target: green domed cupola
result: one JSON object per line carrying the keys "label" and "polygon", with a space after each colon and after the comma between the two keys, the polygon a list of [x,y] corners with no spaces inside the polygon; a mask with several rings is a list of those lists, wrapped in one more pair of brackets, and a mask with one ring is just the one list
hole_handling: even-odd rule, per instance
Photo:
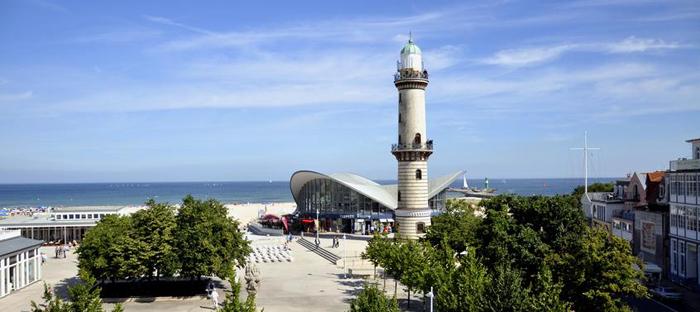
{"label": "green domed cupola", "polygon": [[413,42],[411,34],[409,37],[409,41],[402,47],[400,55],[400,60],[398,66],[399,72],[400,70],[409,69],[415,71],[423,71],[422,54],[421,49]]}
{"label": "green domed cupola", "polygon": [[413,39],[409,39],[407,43],[404,46],[401,51],[401,54],[420,54],[422,53],[420,49],[412,40]]}

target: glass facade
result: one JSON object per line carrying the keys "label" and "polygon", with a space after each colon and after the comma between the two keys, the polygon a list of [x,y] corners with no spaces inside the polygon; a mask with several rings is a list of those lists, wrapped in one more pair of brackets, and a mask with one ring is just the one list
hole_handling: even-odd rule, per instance
{"label": "glass facade", "polygon": [[315,215],[317,208],[323,216],[336,215],[343,218],[354,218],[358,217],[373,218],[385,218],[387,213],[391,213],[391,209],[353,190],[346,186],[329,179],[314,179],[305,184],[301,189],[297,204],[299,212],[303,214],[311,214]]}
{"label": "glass facade", "polygon": [[[393,210],[346,186],[330,179],[325,179],[319,178],[307,182],[301,189],[297,203],[299,212],[305,215],[315,215],[317,208],[319,213],[325,216],[331,216],[335,215],[342,218],[368,218],[372,219],[389,218],[393,217]],[[447,197],[447,191],[446,189],[429,199],[429,207],[435,211],[443,211]]]}

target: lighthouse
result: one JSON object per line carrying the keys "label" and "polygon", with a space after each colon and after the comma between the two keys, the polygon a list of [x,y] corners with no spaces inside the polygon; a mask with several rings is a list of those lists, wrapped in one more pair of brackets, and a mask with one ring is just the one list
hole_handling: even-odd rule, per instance
{"label": "lighthouse", "polygon": [[410,38],[401,50],[400,59],[397,63],[397,71],[394,77],[394,83],[398,91],[398,142],[392,145],[392,153],[398,161],[398,182],[397,207],[395,215],[399,230],[399,234],[401,238],[416,239],[422,237],[430,224],[432,211],[429,207],[428,160],[433,151],[433,142],[428,139],[426,130],[425,91],[428,84],[428,73],[423,66],[421,49]]}

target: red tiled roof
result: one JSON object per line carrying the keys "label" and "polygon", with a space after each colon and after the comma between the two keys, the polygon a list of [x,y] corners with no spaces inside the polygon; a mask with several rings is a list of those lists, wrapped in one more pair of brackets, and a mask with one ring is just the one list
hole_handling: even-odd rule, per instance
{"label": "red tiled roof", "polygon": [[660,182],[663,178],[665,176],[665,172],[663,171],[657,171],[653,172],[647,173],[647,179],[652,182]]}

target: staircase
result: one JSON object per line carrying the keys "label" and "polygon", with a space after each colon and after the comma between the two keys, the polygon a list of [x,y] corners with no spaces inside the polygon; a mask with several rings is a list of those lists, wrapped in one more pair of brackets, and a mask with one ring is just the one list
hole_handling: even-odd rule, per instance
{"label": "staircase", "polygon": [[299,238],[296,242],[303,246],[327,260],[333,264],[336,265],[341,258],[333,253],[319,246],[317,247],[314,243],[309,241],[304,238]]}

